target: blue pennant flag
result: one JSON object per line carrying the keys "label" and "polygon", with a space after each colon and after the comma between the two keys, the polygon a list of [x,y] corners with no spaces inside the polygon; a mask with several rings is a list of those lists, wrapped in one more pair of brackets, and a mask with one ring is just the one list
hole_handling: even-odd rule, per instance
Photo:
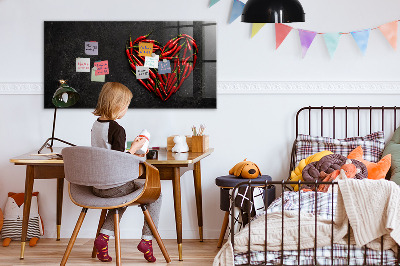
{"label": "blue pennant flag", "polygon": [[229,23],[231,23],[235,20],[241,15],[245,5],[244,3],[238,0],[233,0],[233,4],[231,12],[231,17],[230,15]]}
{"label": "blue pennant flag", "polygon": [[210,7],[212,6],[221,0],[210,0],[209,8]]}
{"label": "blue pennant flag", "polygon": [[339,33],[326,33],[324,34],[323,35],[324,39],[329,53],[331,57],[332,58],[337,48],[341,34]]}
{"label": "blue pennant flag", "polygon": [[361,51],[363,55],[365,54],[368,44],[369,37],[370,33],[370,29],[365,29],[367,30],[357,31],[351,32],[352,35],[357,44]]}

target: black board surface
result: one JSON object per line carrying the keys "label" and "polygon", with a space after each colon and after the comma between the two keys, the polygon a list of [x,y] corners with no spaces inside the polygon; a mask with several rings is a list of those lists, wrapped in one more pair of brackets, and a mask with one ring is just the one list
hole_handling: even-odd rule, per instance
{"label": "black board surface", "polygon": [[[130,108],[216,108],[216,23],[199,21],[74,21],[45,21],[44,26],[44,108],[54,108],[51,99],[59,84],[58,80],[63,79],[67,80],[67,84],[77,90],[80,95],[80,100],[72,108],[86,108],[95,109],[99,93],[104,83],[100,82],[91,82],[91,72],[76,72],[76,58],[90,58],[91,68],[95,61],[108,60],[110,72],[105,78],[105,82],[112,81],[120,82],[128,87],[134,95],[131,103]],[[131,36],[133,40],[151,32],[149,39],[157,40],[163,45],[169,40],[182,33],[190,35],[196,40],[198,47],[198,60],[190,77],[183,83],[181,88],[166,101],[162,101],[159,97],[145,89],[137,80],[131,70],[125,50],[126,43]],[[84,49],[85,41],[97,41],[99,46],[98,55],[86,55]]]}

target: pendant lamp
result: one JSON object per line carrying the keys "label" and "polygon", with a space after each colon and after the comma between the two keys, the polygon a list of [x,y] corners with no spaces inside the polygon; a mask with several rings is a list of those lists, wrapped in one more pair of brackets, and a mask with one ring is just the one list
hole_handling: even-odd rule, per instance
{"label": "pendant lamp", "polygon": [[62,108],[69,107],[75,104],[79,99],[79,95],[77,91],[68,85],[66,84],[66,80],[60,80],[60,86],[55,92],[52,99],[52,102],[55,107],[54,113],[53,122],[52,136],[45,141],[45,142],[39,150],[38,152],[40,155],[40,153],[45,147],[49,148],[53,153],[53,141],[56,140],[69,145],[71,146],[75,146],[75,145],[64,140],[57,138],[54,137],[56,118],[57,108]]}
{"label": "pendant lamp", "polygon": [[305,16],[303,8],[301,4],[298,0],[249,0],[245,5],[242,13],[242,17],[241,21],[249,23],[282,23],[301,22],[305,22]]}

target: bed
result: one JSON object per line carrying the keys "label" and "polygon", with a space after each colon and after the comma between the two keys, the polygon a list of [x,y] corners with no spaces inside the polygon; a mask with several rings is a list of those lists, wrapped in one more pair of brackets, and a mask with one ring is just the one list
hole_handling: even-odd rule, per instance
{"label": "bed", "polygon": [[[394,252],[399,247],[394,241],[390,242],[386,235],[378,238],[371,244],[360,246],[359,233],[352,223],[354,230],[350,225],[349,219],[338,228],[338,220],[347,212],[351,217],[351,212],[344,190],[344,185],[338,190],[339,185],[345,182],[356,183],[348,180],[324,182],[319,180],[314,182],[294,181],[290,179],[283,181],[268,181],[264,183],[248,181],[240,184],[234,188],[233,192],[245,183],[249,186],[257,186],[264,185],[264,189],[271,185],[281,187],[282,193],[268,208],[264,213],[255,217],[239,232],[235,234],[232,218],[230,238],[218,254],[213,265],[396,265],[400,265],[400,252]],[[379,161],[384,147],[384,136],[390,137],[397,126],[397,107],[313,107],[309,106],[300,109],[296,115],[296,139],[293,145],[291,156],[289,177],[300,161],[315,152],[328,149],[347,155],[349,151],[360,145],[364,148],[371,161]],[[331,190],[327,193],[317,191],[321,185],[331,186]],[[305,192],[297,188],[308,184],[312,189]],[[235,216],[232,199],[231,217]],[[389,200],[382,199],[382,204],[390,204]],[[266,198],[269,190],[265,189]],[[308,146],[309,141],[312,145]]]}

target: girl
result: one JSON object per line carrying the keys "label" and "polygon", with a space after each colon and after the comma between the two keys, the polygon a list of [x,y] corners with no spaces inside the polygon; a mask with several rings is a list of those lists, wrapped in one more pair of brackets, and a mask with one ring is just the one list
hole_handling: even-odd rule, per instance
{"label": "girl", "polygon": [[[129,105],[133,96],[130,90],[125,86],[117,82],[107,82],[103,86],[99,96],[97,106],[93,114],[100,117],[93,124],[91,132],[91,145],[94,147],[100,147],[125,152],[125,148],[126,136],[124,128],[118,124],[115,120],[123,117],[126,113]],[[110,236],[114,236],[114,225],[113,216],[116,210],[109,210],[99,235],[94,242],[95,247],[97,250],[97,256],[99,260],[108,262],[113,260],[108,254],[108,241]],[[114,187],[93,187],[92,191],[94,195],[105,198],[116,197],[120,197],[131,193],[136,190],[141,188],[145,184],[138,182],[134,182],[137,177],[133,176],[130,182]],[[139,251],[144,252],[144,258],[150,262],[155,262],[156,258],[153,255],[152,242],[152,233],[146,221],[145,220],[142,232],[142,239],[137,247]],[[161,194],[157,201],[147,205],[149,211],[156,226],[158,226],[159,216],[162,198]],[[136,151],[140,149],[147,140],[143,138],[136,138],[133,142],[128,152],[135,156],[145,157],[145,155],[137,155]],[[120,220],[127,207],[117,209],[119,210]]]}

